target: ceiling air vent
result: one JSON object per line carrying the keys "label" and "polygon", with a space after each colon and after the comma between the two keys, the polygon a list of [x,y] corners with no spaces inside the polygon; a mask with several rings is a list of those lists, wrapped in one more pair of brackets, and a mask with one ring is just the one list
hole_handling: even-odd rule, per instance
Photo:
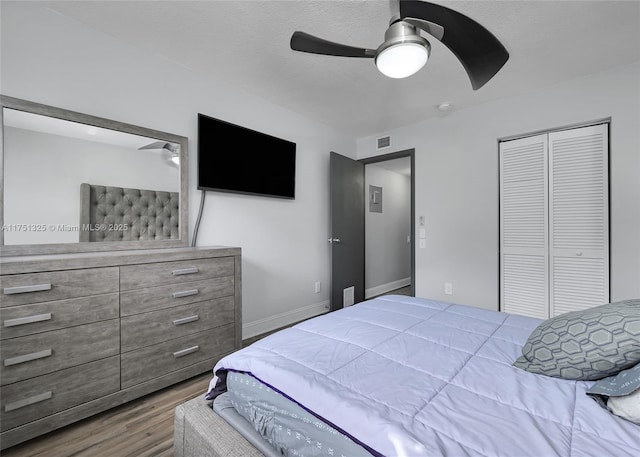
{"label": "ceiling air vent", "polygon": [[384,149],[390,147],[390,136],[386,136],[377,139],[377,150]]}

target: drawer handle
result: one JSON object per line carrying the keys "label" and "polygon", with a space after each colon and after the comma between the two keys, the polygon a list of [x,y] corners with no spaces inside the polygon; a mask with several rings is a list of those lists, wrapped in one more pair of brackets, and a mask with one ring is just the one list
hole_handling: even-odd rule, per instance
{"label": "drawer handle", "polygon": [[19,294],[23,293],[36,292],[42,291],[51,290],[52,287],[50,283],[40,284],[22,286],[8,287],[3,289],[3,293],[6,295]]}
{"label": "drawer handle", "polygon": [[198,289],[190,289],[192,290],[188,290],[180,291],[172,293],[172,297],[175,299],[190,296],[196,295],[200,292],[199,291]]}
{"label": "drawer handle", "polygon": [[31,361],[48,357],[52,355],[52,349],[47,349],[42,351],[41,351],[10,358],[4,360],[4,366],[10,366],[19,364]]}
{"label": "drawer handle", "polygon": [[24,317],[5,320],[4,323],[4,327],[10,327],[39,322],[50,320],[52,319],[52,313],[46,313],[42,314]]}
{"label": "drawer handle", "polygon": [[196,267],[187,267],[189,268],[177,269],[172,271],[172,274],[175,276],[183,275],[194,274],[199,272],[199,269]]}
{"label": "drawer handle", "polygon": [[191,316],[179,319],[173,320],[173,325],[176,326],[185,324],[199,320],[199,316],[198,315],[195,315]]}
{"label": "drawer handle", "polygon": [[5,413],[44,401],[50,399],[53,395],[52,391],[49,391],[24,399],[11,403],[5,405],[4,410]]}
{"label": "drawer handle", "polygon": [[197,345],[192,347],[181,350],[173,353],[173,356],[176,358],[182,357],[187,355],[198,351],[199,350],[199,346]]}

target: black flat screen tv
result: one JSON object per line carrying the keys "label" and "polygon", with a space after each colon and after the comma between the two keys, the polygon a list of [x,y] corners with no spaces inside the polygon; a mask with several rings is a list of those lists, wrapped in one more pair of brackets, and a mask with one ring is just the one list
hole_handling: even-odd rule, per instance
{"label": "black flat screen tv", "polygon": [[285,140],[198,113],[198,189],[266,196],[290,199],[295,199],[295,181],[296,143]]}

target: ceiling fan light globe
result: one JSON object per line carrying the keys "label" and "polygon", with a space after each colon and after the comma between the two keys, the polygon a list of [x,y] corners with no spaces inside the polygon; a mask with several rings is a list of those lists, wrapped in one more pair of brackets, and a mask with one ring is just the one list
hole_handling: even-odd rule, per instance
{"label": "ceiling fan light globe", "polygon": [[427,47],[422,44],[411,42],[402,42],[390,46],[378,53],[375,60],[376,65],[380,72],[386,76],[392,78],[405,78],[414,74],[422,68],[427,62],[429,55]]}

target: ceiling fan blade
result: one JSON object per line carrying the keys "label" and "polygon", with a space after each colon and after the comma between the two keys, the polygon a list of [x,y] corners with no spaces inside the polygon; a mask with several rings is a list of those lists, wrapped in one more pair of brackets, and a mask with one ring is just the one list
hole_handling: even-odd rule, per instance
{"label": "ceiling fan blade", "polygon": [[444,36],[439,40],[454,53],[465,69],[469,77],[474,90],[479,89],[491,79],[504,65],[509,58],[509,54],[505,48],[494,35],[481,25],[463,14],[442,6],[422,1],[410,0],[400,0],[400,19],[417,19],[437,24],[444,28]]}
{"label": "ceiling fan blade", "polygon": [[157,141],[138,148],[138,150],[152,150],[165,149],[173,153],[178,152],[179,145],[171,143],[164,141]]}
{"label": "ceiling fan blade", "polygon": [[296,31],[291,38],[290,45],[292,50],[316,54],[347,57],[372,58],[376,56],[376,51],[371,49],[358,48],[328,41],[311,35],[304,32]]}
{"label": "ceiling fan blade", "polygon": [[163,141],[158,141],[139,147],[138,150],[145,150],[149,149],[153,150],[158,149],[165,149],[168,144],[167,142]]}

